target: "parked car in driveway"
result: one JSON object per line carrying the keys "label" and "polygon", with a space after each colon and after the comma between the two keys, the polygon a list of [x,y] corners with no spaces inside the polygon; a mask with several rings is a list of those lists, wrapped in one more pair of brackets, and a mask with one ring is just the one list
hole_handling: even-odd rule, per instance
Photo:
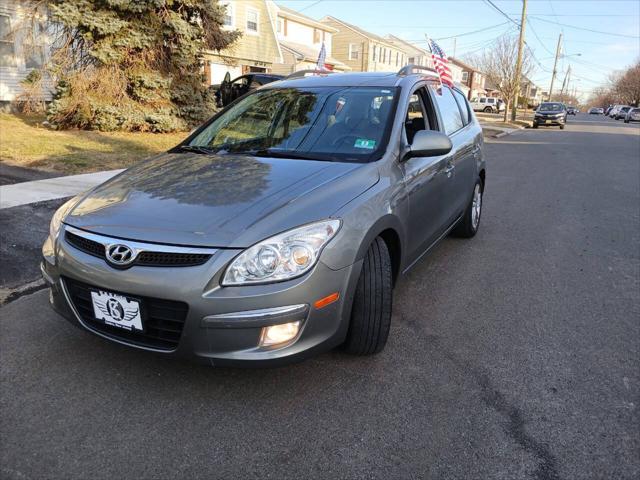
{"label": "parked car in driveway", "polygon": [[385,348],[391,320],[392,290],[398,279],[449,233],[470,239],[479,229],[486,172],[482,131],[462,91],[441,85],[436,71],[408,65],[397,73],[358,73],[300,78],[271,83],[249,94],[212,118],[174,149],[132,167],[103,184],[67,202],[54,214],[43,250],[42,273],[51,290],[51,305],[72,323],[108,340],[143,350],[196,359],[214,365],[270,365],[294,361],[340,345],[350,354],[374,354]]}
{"label": "parked car in driveway", "polygon": [[622,107],[618,109],[613,117],[616,120],[624,119],[625,118],[627,113],[631,108],[630,106],[622,106]]}
{"label": "parked car in driveway", "polygon": [[593,107],[589,109],[588,113],[590,114],[594,114],[599,115],[604,114],[604,109],[599,107]]}
{"label": "parked car in driveway", "polygon": [[537,128],[540,126],[559,126],[561,130],[565,128],[567,117],[567,111],[563,103],[556,102],[544,102],[539,105],[534,115],[533,128]]}
{"label": "parked car in driveway", "polygon": [[632,107],[627,113],[624,120],[624,123],[628,123],[638,121],[640,121],[640,108],[636,107]]}
{"label": "parked car in driveway", "polygon": [[487,113],[496,113],[503,112],[506,107],[503,101],[499,99],[491,97],[480,97],[478,98],[473,98],[471,101],[471,105],[474,111],[481,111]]}
{"label": "parked car in driveway", "polygon": [[214,85],[211,87],[215,92],[216,104],[221,107],[226,106],[238,98],[264,85],[285,78],[281,75],[261,73],[252,73],[244,75],[231,80],[229,72],[227,72],[223,81],[220,85]]}

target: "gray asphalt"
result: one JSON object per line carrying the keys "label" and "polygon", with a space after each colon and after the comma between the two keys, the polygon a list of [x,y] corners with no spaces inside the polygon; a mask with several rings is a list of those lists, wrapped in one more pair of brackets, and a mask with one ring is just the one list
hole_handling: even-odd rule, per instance
{"label": "gray asphalt", "polygon": [[640,126],[580,115],[565,129],[526,130],[485,145],[490,167],[481,230],[474,240],[447,239],[397,285],[391,334],[386,350],[374,358],[352,358],[336,351],[295,366],[270,370],[215,369],[165,359],[115,345],[72,327],[48,310],[46,290],[21,298],[0,309],[0,390],[1,472],[3,478],[265,478],[634,479],[640,477],[640,367]]}

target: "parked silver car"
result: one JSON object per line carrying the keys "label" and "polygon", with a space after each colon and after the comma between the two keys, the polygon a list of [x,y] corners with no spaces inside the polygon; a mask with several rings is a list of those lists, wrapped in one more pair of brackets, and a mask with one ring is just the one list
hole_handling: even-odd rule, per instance
{"label": "parked silver car", "polygon": [[144,350],[201,360],[214,365],[255,365],[287,363],[341,345],[347,352],[364,355],[380,352],[386,343],[391,320],[392,290],[397,278],[408,270],[449,233],[472,238],[479,228],[485,180],[482,131],[463,93],[439,84],[435,72],[410,66],[397,73],[364,73],[306,77],[271,83],[235,101],[173,149],[133,167],[87,193],[70,200],[55,213],[43,251],[42,273],[51,288],[51,305],[74,324],[104,338]]}
{"label": "parked silver car", "polygon": [[632,107],[626,114],[625,118],[624,119],[624,123],[628,123],[638,121],[640,121],[640,108],[636,107]]}

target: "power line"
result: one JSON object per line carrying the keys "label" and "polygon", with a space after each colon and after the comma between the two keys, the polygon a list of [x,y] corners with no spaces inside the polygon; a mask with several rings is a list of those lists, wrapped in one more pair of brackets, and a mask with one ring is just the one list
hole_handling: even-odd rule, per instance
{"label": "power line", "polygon": [[296,11],[301,12],[310,8],[322,2],[324,0],[318,0],[313,3],[303,8]]}
{"label": "power line", "polygon": [[460,34],[452,36],[446,37],[442,37],[434,40],[444,40],[453,38],[457,38],[482,32],[495,28],[502,26],[507,24],[509,22],[504,22],[499,24],[473,31],[467,32]]}
{"label": "power line", "polygon": [[527,21],[529,25],[530,29],[539,43],[549,54],[554,55],[552,51],[548,49],[544,43],[542,41],[533,27],[529,18]]}
{"label": "power line", "polygon": [[534,18],[534,20],[548,23],[562,26],[579,30],[587,31],[600,34],[620,37],[636,39],[640,39],[640,36],[636,36],[624,34],[608,32],[595,30],[587,28],[574,26],[575,25],[570,25],[554,21],[541,18]]}
{"label": "power line", "polygon": [[508,15],[490,0],[484,0],[485,3],[489,5],[498,12],[506,18],[511,22],[520,27],[519,23],[517,22],[512,18]]}

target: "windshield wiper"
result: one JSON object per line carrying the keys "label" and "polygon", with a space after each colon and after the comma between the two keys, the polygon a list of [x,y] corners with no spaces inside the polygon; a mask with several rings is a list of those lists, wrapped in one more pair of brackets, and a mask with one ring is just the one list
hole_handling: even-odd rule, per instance
{"label": "windshield wiper", "polygon": [[182,151],[184,151],[202,154],[212,154],[213,150],[207,147],[195,145],[183,145],[178,148]]}
{"label": "windshield wiper", "polygon": [[293,151],[277,150],[267,149],[258,150],[242,152],[251,155],[261,157],[284,158],[296,159],[311,160],[332,161],[328,158],[324,158],[320,157],[297,152]]}

